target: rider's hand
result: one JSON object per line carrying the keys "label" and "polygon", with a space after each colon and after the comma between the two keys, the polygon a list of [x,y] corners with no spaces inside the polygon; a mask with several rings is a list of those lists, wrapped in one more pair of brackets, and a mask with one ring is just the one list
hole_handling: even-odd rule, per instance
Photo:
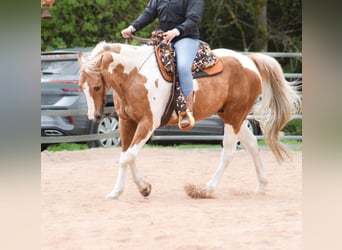
{"label": "rider's hand", "polygon": [[123,38],[128,39],[132,36],[131,35],[135,30],[136,29],[132,26],[130,26],[125,29],[121,31],[121,34]]}
{"label": "rider's hand", "polygon": [[168,31],[163,34],[164,38],[163,42],[164,41],[167,42],[169,44],[174,38],[175,37],[180,35],[180,33],[178,29],[174,28],[174,29]]}

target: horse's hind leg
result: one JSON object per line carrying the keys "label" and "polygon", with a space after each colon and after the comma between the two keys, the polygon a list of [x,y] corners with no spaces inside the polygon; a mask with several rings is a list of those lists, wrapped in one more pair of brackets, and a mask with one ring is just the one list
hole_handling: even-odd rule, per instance
{"label": "horse's hind leg", "polygon": [[225,128],[223,142],[223,148],[221,152],[220,163],[213,176],[207,184],[207,186],[206,190],[207,196],[211,196],[215,190],[225,170],[231,161],[236,150],[237,134],[236,135],[231,125],[225,124]]}
{"label": "horse's hind leg", "polygon": [[233,129],[231,125],[225,124],[224,133],[223,144],[223,148],[221,152],[220,160],[219,165],[216,170],[214,174],[206,186],[206,189],[204,190],[193,185],[186,185],[185,190],[190,197],[195,198],[211,198],[226,168],[231,161],[233,156],[236,149],[237,136]]}
{"label": "horse's hind leg", "polygon": [[259,150],[258,146],[257,139],[249,129],[245,125],[241,125],[240,131],[238,135],[238,138],[241,142],[246,148],[246,149],[251,155],[253,159],[256,170],[258,183],[257,182],[257,187],[256,191],[259,193],[264,193],[265,191],[265,187],[267,183],[267,179],[266,174],[264,167]]}

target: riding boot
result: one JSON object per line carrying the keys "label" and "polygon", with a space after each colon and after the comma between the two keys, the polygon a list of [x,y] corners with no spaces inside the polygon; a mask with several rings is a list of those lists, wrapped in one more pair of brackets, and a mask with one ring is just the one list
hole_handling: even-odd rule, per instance
{"label": "riding boot", "polygon": [[179,116],[178,125],[181,130],[185,131],[193,128],[195,124],[195,119],[194,119],[192,111],[193,111],[194,96],[194,92],[191,92],[186,99],[186,107],[187,107],[186,111],[179,112]]}

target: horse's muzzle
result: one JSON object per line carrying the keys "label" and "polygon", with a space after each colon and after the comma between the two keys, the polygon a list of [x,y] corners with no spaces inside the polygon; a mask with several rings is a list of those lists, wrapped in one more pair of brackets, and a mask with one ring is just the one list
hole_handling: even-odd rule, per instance
{"label": "horse's muzzle", "polygon": [[104,116],[104,108],[102,105],[99,111],[95,111],[94,116],[94,117],[93,121],[98,123]]}

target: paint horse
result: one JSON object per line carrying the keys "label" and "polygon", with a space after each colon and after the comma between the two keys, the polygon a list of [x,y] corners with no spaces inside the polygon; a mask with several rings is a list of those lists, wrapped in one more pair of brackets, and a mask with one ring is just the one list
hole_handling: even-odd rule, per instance
{"label": "paint horse", "polygon": [[[222,73],[207,77],[194,79],[195,100],[193,108],[193,114],[197,122],[214,114],[218,115],[224,122],[223,146],[218,167],[206,186],[190,185],[184,186],[188,195],[194,198],[211,198],[225,170],[229,164],[236,149],[236,141],[240,140],[252,157],[255,165],[257,177],[257,192],[263,192],[267,182],[267,178],[263,163],[258,148],[257,139],[243,122],[252,109],[255,117],[259,122],[267,144],[279,162],[289,157],[289,153],[279,140],[279,132],[291,118],[291,114],[300,107],[300,98],[291,84],[285,80],[281,66],[274,58],[263,54],[244,55],[227,49],[214,49],[213,53],[222,60],[224,69]],[[106,93],[112,87],[115,108],[118,115],[122,149],[119,161],[119,166],[117,178],[114,188],[106,197],[110,199],[118,198],[124,190],[127,169],[130,168],[134,182],[142,195],[146,197],[151,193],[151,184],[145,181],[136,164],[136,159],[141,148],[148,140],[155,129],[159,127],[164,112],[171,92],[172,84],[163,78],[158,68],[153,46],[147,45],[136,46],[127,44],[99,42],[88,55],[79,54],[80,72],[79,84],[86,97],[88,108],[88,119],[98,122],[103,116],[103,110],[106,100]],[[168,125],[177,125],[178,118],[175,111],[169,120]],[[182,168],[191,160],[184,156],[179,156],[183,159]],[[256,104],[256,99],[261,93],[261,101]]]}

